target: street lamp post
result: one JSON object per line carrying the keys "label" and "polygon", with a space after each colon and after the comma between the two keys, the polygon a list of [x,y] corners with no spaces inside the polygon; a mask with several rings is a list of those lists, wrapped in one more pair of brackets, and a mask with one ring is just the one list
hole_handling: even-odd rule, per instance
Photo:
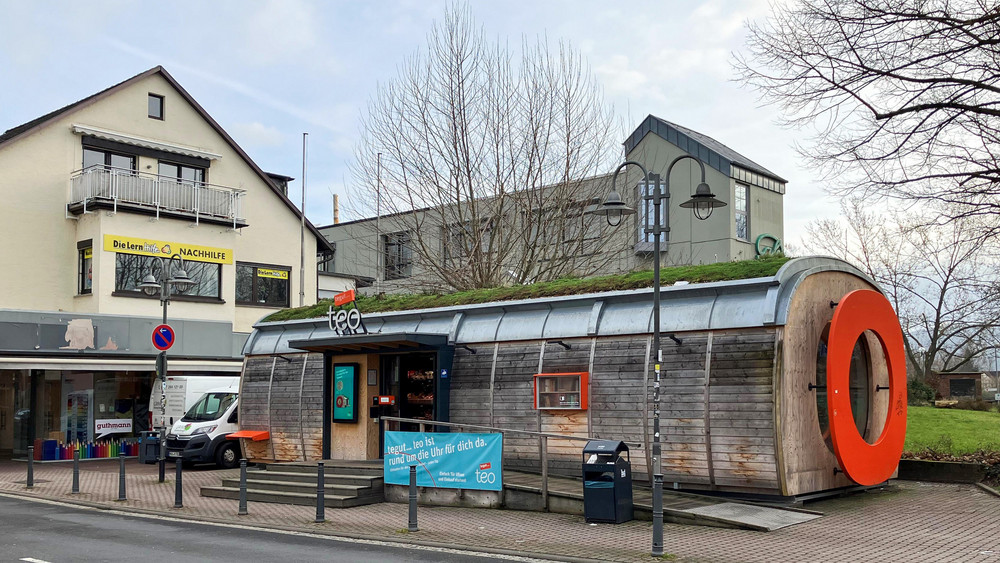
{"label": "street lamp post", "polygon": [[666,224],[661,224],[661,205],[665,205],[664,201],[669,199],[669,185],[671,169],[681,160],[690,159],[698,163],[701,170],[701,180],[690,200],[681,203],[680,207],[693,209],[695,217],[701,220],[708,219],[715,207],[722,207],[727,204],[716,199],[705,180],[705,165],[698,159],[689,155],[683,155],[674,159],[667,168],[662,189],[658,176],[649,174],[644,166],[634,161],[626,161],[617,168],[612,178],[612,191],[607,200],[590,213],[605,216],[610,226],[619,226],[624,215],[632,214],[636,212],[625,204],[616,190],[617,177],[622,170],[631,165],[637,166],[642,172],[643,184],[649,186],[652,181],[650,193],[643,193],[642,200],[651,202],[653,206],[652,225],[648,221],[648,213],[644,219],[643,232],[653,236],[654,273],[653,278],[653,347],[655,351],[653,399],[653,449],[652,453],[653,477],[653,528],[652,555],[656,557],[663,555],[663,521],[662,498],[663,477],[661,463],[660,410],[660,393],[662,352],[660,344],[660,284],[661,252],[660,235],[669,231],[669,215]]}
{"label": "street lamp post", "polygon": [[[172,286],[182,292],[198,283],[189,277],[186,271],[183,259],[179,254],[173,254],[167,260],[156,256],[159,267],[158,276],[153,274],[152,267],[138,287],[147,295],[152,296],[159,294],[162,307],[162,324],[167,324],[167,310],[170,300]],[[156,381],[153,385],[160,385],[160,402],[159,407],[161,418],[161,423],[159,427],[159,452],[158,456],[159,474],[159,482],[164,482],[165,466],[166,408],[165,391],[165,380],[167,373],[166,351],[162,351],[157,355],[156,368]],[[179,266],[175,271],[173,266],[175,260],[179,262]]]}

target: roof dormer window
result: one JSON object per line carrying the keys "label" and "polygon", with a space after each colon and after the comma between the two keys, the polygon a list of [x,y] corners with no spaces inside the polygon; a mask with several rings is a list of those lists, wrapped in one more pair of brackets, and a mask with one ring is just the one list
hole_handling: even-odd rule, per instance
{"label": "roof dormer window", "polygon": [[155,119],[162,120],[164,119],[164,96],[148,93],[148,117]]}

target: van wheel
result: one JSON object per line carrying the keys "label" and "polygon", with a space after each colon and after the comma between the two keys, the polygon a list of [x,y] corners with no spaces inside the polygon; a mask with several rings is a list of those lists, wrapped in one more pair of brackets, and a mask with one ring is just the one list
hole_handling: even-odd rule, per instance
{"label": "van wheel", "polygon": [[239,456],[236,443],[231,441],[228,441],[221,444],[216,454],[216,461],[219,466],[226,469],[233,469],[239,465]]}

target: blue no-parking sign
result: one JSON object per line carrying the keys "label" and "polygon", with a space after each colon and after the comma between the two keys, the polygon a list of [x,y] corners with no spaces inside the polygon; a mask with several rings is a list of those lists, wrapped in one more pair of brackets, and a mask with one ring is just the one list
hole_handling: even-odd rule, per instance
{"label": "blue no-parking sign", "polygon": [[174,330],[168,324],[161,324],[154,328],[152,335],[152,342],[155,348],[162,351],[166,351],[174,344],[175,338]]}

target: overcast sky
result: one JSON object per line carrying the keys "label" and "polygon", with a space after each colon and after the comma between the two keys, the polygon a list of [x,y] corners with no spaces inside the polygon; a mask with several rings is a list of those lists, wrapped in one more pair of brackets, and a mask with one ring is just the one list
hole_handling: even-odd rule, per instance
{"label": "overcast sky", "polygon": [[[393,77],[402,59],[422,47],[433,21],[442,17],[446,2],[423,0],[329,2],[236,0],[147,2],[96,0],[68,2],[0,0],[0,132],[92,94],[159,64],[164,66],[265,170],[297,177],[289,196],[298,204],[302,167],[301,134],[309,132],[307,215],[317,226],[332,223],[331,191],[343,194],[361,113],[379,82]],[[649,113],[707,134],[789,180],[785,201],[785,239],[797,244],[807,221],[836,211],[836,204],[823,193],[820,180],[804,168],[792,145],[805,140],[802,134],[776,126],[777,108],[758,107],[755,94],[732,81],[731,53],[743,49],[746,20],[766,17],[768,0],[604,1],[579,0],[471,2],[474,17],[490,34],[518,41],[521,36],[568,40],[584,54],[617,112],[633,129]]]}

